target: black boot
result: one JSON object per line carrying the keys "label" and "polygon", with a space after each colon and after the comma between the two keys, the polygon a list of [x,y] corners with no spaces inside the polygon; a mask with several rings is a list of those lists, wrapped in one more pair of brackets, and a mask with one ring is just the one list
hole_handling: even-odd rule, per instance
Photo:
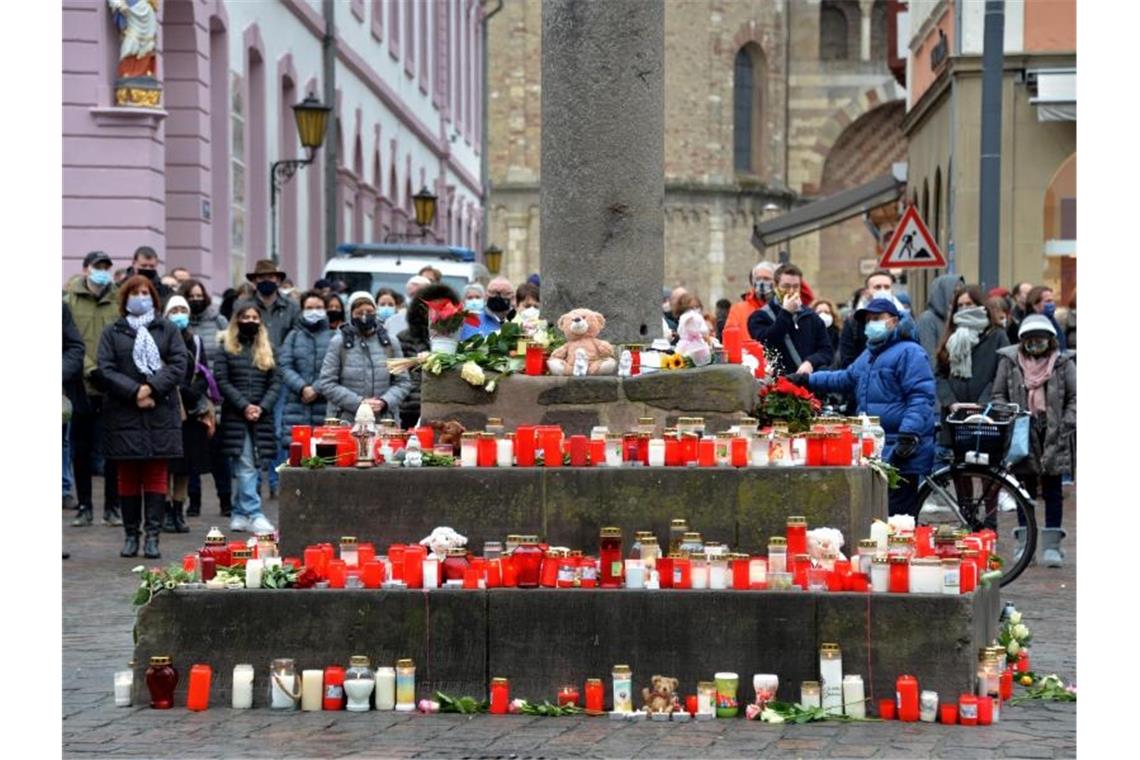
{"label": "black boot", "polygon": [[125,557],[133,557],[138,556],[140,527],[142,511],[142,499],[138,496],[128,497],[124,496],[120,498],[121,515],[126,539],[120,556]]}
{"label": "black boot", "polygon": [[145,533],[144,556],[149,559],[157,559],[162,557],[159,551],[159,539],[162,526],[163,514],[166,502],[164,494],[146,493],[144,497],[145,519],[144,527]]}
{"label": "black boot", "polygon": [[230,517],[232,513],[232,498],[230,494],[219,495],[220,515],[226,517]]}
{"label": "black boot", "polygon": [[188,517],[197,517],[200,515],[201,501],[201,494],[190,494],[185,514]]}
{"label": "black boot", "polygon": [[171,504],[171,513],[173,517],[174,532],[181,533],[186,533],[190,532],[190,528],[186,523],[183,516],[183,502],[174,500]]}
{"label": "black boot", "polygon": [[163,517],[161,531],[167,533],[173,533],[178,532],[175,520],[173,506],[172,502],[168,501],[164,501],[163,508]]}

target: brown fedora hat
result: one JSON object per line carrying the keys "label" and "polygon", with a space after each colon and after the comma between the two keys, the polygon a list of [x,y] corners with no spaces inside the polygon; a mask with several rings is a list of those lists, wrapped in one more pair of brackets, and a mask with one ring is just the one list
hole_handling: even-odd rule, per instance
{"label": "brown fedora hat", "polygon": [[278,280],[282,280],[286,278],[286,273],[278,269],[277,265],[270,259],[263,259],[256,262],[253,272],[247,273],[247,280],[252,282],[255,277],[268,274],[276,276]]}

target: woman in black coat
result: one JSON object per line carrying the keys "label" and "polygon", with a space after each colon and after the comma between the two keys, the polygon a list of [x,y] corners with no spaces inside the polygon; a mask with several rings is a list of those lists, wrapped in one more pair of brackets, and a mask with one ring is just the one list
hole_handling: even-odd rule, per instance
{"label": "woman in black coat", "polygon": [[148,558],[159,558],[159,539],[168,480],[167,460],[182,456],[182,410],[178,387],[187,365],[186,351],[178,328],[158,315],[160,300],[155,287],[148,278],[136,275],[127,280],[119,290],[118,301],[121,318],[107,327],[102,334],[98,350],[98,366],[108,390],[103,412],[105,457],[117,462],[118,483],[126,541],[120,556],[132,557],[138,554],[140,527],[145,506],[145,540],[144,555]]}
{"label": "woman in black coat", "polygon": [[[426,301],[444,298],[454,303],[458,303],[458,297],[454,290],[444,284],[433,284],[420,289],[408,305],[406,316],[407,328],[399,332],[397,336],[404,357],[414,357],[422,352],[430,350],[430,335],[428,325],[428,312]],[[408,429],[416,425],[421,415],[421,396],[422,370],[417,367],[409,371],[413,385],[406,399],[400,404],[401,428]]]}
{"label": "woman in black coat", "polygon": [[231,458],[233,472],[237,479],[237,489],[234,496],[230,526],[230,531],[274,532],[275,528],[262,513],[258,488],[259,472],[262,466],[272,462],[276,450],[273,411],[280,389],[280,375],[269,338],[256,304],[245,300],[237,304],[222,342],[222,349],[215,363],[215,377],[223,398],[223,406],[221,430],[223,451]]}

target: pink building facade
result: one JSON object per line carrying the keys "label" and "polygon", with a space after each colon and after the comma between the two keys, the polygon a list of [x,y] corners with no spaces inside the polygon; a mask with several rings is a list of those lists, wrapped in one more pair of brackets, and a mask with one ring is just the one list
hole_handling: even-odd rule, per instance
{"label": "pink building facade", "polygon": [[[310,93],[323,100],[321,39],[324,31],[320,0],[164,0],[159,4],[158,73],[163,89],[160,109],[116,107],[113,88],[119,52],[119,35],[105,0],[63,0],[63,277],[76,273],[87,251],[104,250],[122,267],[140,244],[158,249],[165,269],[184,265],[218,293],[243,278],[255,260],[270,256],[269,171],[273,160],[302,157],[291,107]],[[338,241],[378,242],[413,225],[412,195],[425,186],[438,197],[436,239],[478,249],[482,244],[481,170],[482,130],[482,4],[473,0],[337,0],[336,100]],[[314,163],[298,172],[278,196],[278,254],[281,265],[301,288],[319,277],[324,261],[324,148]]]}

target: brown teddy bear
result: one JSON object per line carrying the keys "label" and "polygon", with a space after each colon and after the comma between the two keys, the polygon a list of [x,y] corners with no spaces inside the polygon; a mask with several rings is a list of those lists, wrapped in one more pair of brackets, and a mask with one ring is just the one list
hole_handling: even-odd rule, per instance
{"label": "brown teddy bear", "polygon": [[655,675],[651,677],[652,691],[648,688],[643,688],[642,693],[644,701],[644,710],[648,713],[665,713],[670,714],[680,709],[679,700],[675,692],[678,686],[678,679]]}
{"label": "brown teddy bear", "polygon": [[430,425],[434,432],[434,437],[435,445],[450,445],[456,457],[460,456],[461,450],[461,438],[465,430],[464,426],[456,420],[448,420],[446,421],[437,419],[431,422]]}
{"label": "brown teddy bear", "polygon": [[587,309],[577,308],[561,316],[556,324],[566,337],[566,343],[553,351],[547,363],[551,375],[585,374],[613,374],[617,367],[615,351],[611,344],[597,337],[606,324],[603,314]]}

